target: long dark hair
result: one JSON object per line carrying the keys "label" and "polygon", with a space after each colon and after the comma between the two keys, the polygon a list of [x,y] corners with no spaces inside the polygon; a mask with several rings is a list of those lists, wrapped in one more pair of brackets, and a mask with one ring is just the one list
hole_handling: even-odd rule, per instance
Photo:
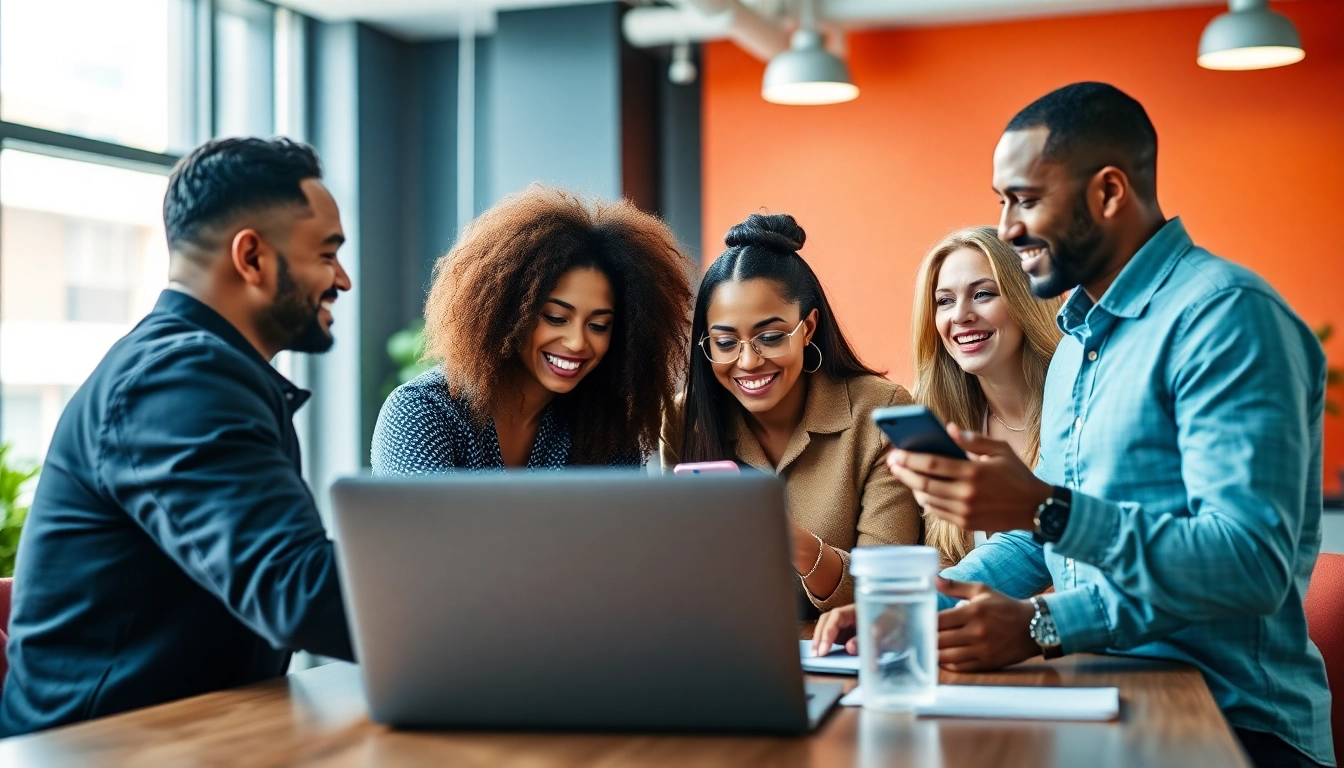
{"label": "long dark hair", "polygon": [[[792,216],[752,214],[743,222],[731,228],[725,237],[726,250],[711,264],[700,284],[692,319],[692,342],[684,407],[684,442],[681,453],[684,461],[709,461],[733,459],[732,436],[728,434],[732,409],[740,407],[735,398],[717,381],[711,364],[698,345],[707,333],[707,309],[717,287],[726,281],[772,280],[784,301],[799,304],[803,318],[815,309],[819,315],[812,341],[820,351],[822,360],[816,372],[839,380],[865,375],[883,375],[865,365],[858,357],[840,329],[819,280],[807,262],[798,254],[807,236]],[[814,358],[808,349],[804,359]]]}

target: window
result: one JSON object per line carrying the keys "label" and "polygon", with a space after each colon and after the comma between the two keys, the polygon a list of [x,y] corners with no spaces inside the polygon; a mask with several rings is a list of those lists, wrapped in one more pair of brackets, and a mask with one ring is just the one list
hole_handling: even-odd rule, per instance
{"label": "window", "polygon": [[1,0],[0,9],[0,120],[161,152],[182,146],[169,135],[170,115],[176,95],[170,93],[170,53],[169,25],[170,0]]}
{"label": "window", "polygon": [[274,131],[274,8],[259,0],[216,0],[214,20],[215,36],[215,136],[266,136]]}
{"label": "window", "polygon": [[62,409],[113,343],[150,311],[167,281],[168,258],[161,213],[168,172],[181,153],[212,135],[272,135],[278,122],[302,130],[301,75],[294,66],[303,59],[302,18],[258,0],[0,0],[0,441],[10,443],[14,460],[41,462]]}
{"label": "window", "polygon": [[69,395],[82,383],[113,343],[150,310],[167,280],[167,253],[160,212],[167,179],[163,173],[138,171],[11,149],[0,150],[0,391],[3,397],[0,427],[17,460],[39,461]]}

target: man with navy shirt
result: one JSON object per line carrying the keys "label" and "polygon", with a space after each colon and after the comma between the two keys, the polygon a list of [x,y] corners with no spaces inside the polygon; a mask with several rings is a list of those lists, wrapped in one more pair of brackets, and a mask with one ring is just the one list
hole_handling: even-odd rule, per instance
{"label": "man with navy shirt", "polygon": [[226,139],[205,144],[179,163],[168,185],[163,211],[170,250],[170,284],[151,313],[113,347],[70,401],[56,429],[19,547],[8,648],[10,667],[0,699],[0,737],[24,733],[284,675],[294,648],[352,660],[334,553],[300,471],[299,445],[291,419],[309,397],[269,365],[279,351],[324,352],[332,346],[330,305],[352,285],[335,254],[344,240],[336,203],[321,182],[321,166],[312,148],[283,139]]}

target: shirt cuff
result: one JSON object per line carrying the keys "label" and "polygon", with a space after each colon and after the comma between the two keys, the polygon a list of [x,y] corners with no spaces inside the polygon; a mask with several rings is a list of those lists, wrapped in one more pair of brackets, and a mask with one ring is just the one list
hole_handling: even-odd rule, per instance
{"label": "shirt cuff", "polygon": [[1045,601],[1060,637],[1062,651],[1067,654],[1103,650],[1113,645],[1105,608],[1099,594],[1095,589],[1086,587],[1043,595],[1039,599]]}
{"label": "shirt cuff", "polygon": [[1055,554],[1099,566],[1113,545],[1119,532],[1121,516],[1117,507],[1105,501],[1074,492],[1072,496],[1069,518],[1062,537],[1053,547]]}

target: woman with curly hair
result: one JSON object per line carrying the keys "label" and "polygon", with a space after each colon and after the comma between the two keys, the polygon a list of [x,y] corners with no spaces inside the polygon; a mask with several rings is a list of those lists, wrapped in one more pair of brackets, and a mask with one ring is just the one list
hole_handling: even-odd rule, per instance
{"label": "woman with curly hair", "polygon": [[657,445],[661,415],[672,403],[687,340],[691,266],[666,224],[627,201],[593,204],[560,190],[535,185],[502,201],[470,224],[454,248],[439,260],[425,311],[427,355],[441,364],[395,390],[381,409],[373,440],[372,463],[375,474],[394,475],[517,467],[556,469],[576,465],[638,466]]}
{"label": "woman with curly hair", "polygon": [[887,444],[869,415],[877,407],[911,403],[909,392],[862,363],[843,334],[817,276],[799,253],[807,235],[791,216],[753,214],[726,234],[727,250],[707,269],[694,307],[688,384],[681,409],[665,420],[662,459],[665,468],[683,462],[733,460],[779,476],[785,483],[792,529],[791,561],[798,575],[800,615],[805,618],[853,602],[853,582],[848,572],[849,551],[856,546],[918,543],[921,517],[910,491],[893,477],[881,460]]}

